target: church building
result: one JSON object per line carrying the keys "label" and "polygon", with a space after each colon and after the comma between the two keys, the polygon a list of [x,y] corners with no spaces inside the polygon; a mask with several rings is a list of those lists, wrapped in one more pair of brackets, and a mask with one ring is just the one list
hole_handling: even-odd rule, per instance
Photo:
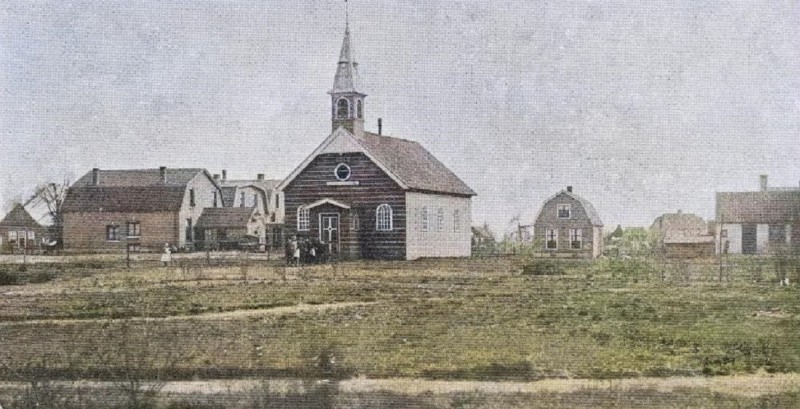
{"label": "church building", "polygon": [[380,119],[377,134],[364,131],[365,95],[358,86],[358,65],[353,57],[349,27],[345,31],[331,95],[332,133],[278,187],[284,194],[287,237],[295,236],[299,239],[320,240],[334,257],[345,259],[415,259],[423,257],[458,257],[471,256],[471,199],[476,193],[416,141],[382,135]]}

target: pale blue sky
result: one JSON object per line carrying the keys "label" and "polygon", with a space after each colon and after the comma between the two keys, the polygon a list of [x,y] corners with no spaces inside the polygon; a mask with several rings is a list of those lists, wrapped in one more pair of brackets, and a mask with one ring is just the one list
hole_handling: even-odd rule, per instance
{"label": "pale blue sky", "polygon": [[[351,30],[366,99],[367,128],[375,131],[377,118],[383,117],[385,134],[419,141],[480,194],[473,201],[473,222],[488,222],[497,230],[505,229],[510,218],[521,213],[524,222],[531,222],[543,200],[568,185],[594,203],[606,225],[648,225],[661,213],[680,209],[712,219],[715,190],[755,190],[760,173],[769,173],[772,185],[799,185],[800,172],[800,1],[669,1],[663,2],[350,0]],[[329,95],[344,28],[344,9],[342,0],[278,1],[4,1],[0,12],[0,209],[29,193],[36,184],[69,176],[75,179],[92,168],[203,167],[214,173],[227,168],[230,177],[286,177],[330,132]]]}

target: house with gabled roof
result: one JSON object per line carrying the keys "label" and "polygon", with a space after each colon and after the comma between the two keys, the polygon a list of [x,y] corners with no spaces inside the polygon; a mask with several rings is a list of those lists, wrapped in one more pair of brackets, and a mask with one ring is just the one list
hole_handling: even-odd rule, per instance
{"label": "house with gabled roof", "polygon": [[69,189],[62,208],[64,222],[63,237],[65,251],[82,252],[122,251],[127,248],[133,251],[161,251],[165,244],[188,250],[194,249],[196,244],[202,240],[195,227],[205,208],[222,207],[222,193],[219,185],[205,169],[187,168],[177,169],[162,167],[157,169],[112,170],[93,169],[78,180]]}
{"label": "house with gabled roof", "polygon": [[788,187],[772,187],[768,185],[768,175],[760,175],[760,187],[759,191],[735,192],[716,192],[716,209],[715,234],[717,238],[716,252],[736,254],[767,254],[771,251],[786,246],[800,246],[800,186]]}
{"label": "house with gabled roof", "polygon": [[48,233],[46,228],[36,221],[24,207],[22,204],[16,204],[5,216],[0,222],[0,252],[15,252],[25,250],[40,249],[48,240]]}
{"label": "house with gabled roof", "polygon": [[567,186],[567,188],[547,199],[543,204],[536,218],[534,225],[534,241],[539,248],[547,253],[590,257],[599,257],[603,251],[603,236],[602,232],[603,224],[597,212],[591,202],[574,193],[572,186]]}
{"label": "house with gabled roof", "polygon": [[417,142],[383,135],[380,118],[377,133],[364,131],[365,94],[359,90],[357,63],[353,57],[349,28],[346,28],[331,94],[332,133],[278,186],[284,194],[287,236],[320,240],[336,258],[414,259],[422,257],[458,257],[471,255],[471,199],[476,193],[435,157]]}
{"label": "house with gabled roof", "polygon": [[[222,189],[222,202],[225,207],[255,208],[255,218],[259,221],[255,233],[262,247],[268,246],[274,249],[282,247],[284,239],[283,230],[284,220],[283,201],[281,193],[277,188],[282,180],[266,179],[264,174],[258,173],[256,179],[227,179],[227,170],[222,170],[221,174],[214,174],[214,178]],[[247,226],[228,226],[233,229],[241,229]]]}
{"label": "house with gabled roof", "polygon": [[650,234],[652,238],[655,251],[669,258],[693,258],[710,256],[714,254],[715,238],[709,231],[709,225],[704,219],[696,215],[679,210],[675,213],[666,213],[656,218],[650,228]]}

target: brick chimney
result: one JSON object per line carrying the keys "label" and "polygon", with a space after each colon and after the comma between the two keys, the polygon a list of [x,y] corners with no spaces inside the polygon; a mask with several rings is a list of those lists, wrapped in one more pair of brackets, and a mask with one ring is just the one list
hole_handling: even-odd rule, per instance
{"label": "brick chimney", "polygon": [[378,118],[378,135],[382,135],[382,118]]}
{"label": "brick chimney", "polygon": [[764,174],[760,175],[760,189],[763,193],[764,192],[768,190],[768,176],[767,174]]}
{"label": "brick chimney", "polygon": [[159,171],[160,179],[162,183],[166,184],[167,180],[166,173],[167,167],[163,166],[161,166],[160,168],[159,166]]}
{"label": "brick chimney", "polygon": [[567,186],[566,190],[568,191],[566,192],[572,193],[573,189],[573,187],[571,186]]}
{"label": "brick chimney", "polygon": [[266,175],[262,173],[258,173],[260,174],[257,174],[257,180],[262,181],[264,180],[265,176]]}
{"label": "brick chimney", "polygon": [[223,181],[227,179],[227,172],[224,168],[222,171],[222,179]]}
{"label": "brick chimney", "polygon": [[99,183],[99,168],[93,168],[92,171],[92,185],[98,185]]}

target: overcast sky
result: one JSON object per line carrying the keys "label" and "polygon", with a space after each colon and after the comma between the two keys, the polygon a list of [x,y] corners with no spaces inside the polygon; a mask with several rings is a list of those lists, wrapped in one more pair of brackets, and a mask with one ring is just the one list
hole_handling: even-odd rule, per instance
{"label": "overcast sky", "polygon": [[[479,194],[473,201],[473,222],[504,231],[513,215],[531,223],[543,200],[569,185],[595,205],[607,227],[650,224],[658,214],[679,209],[713,219],[715,191],[756,190],[760,173],[768,173],[771,185],[798,186],[800,172],[800,1],[677,1],[653,2],[488,0],[484,1],[350,0],[350,26],[366,99],[366,129],[376,130],[377,117],[383,118],[385,134],[419,141]],[[214,173],[226,168],[230,178],[254,178],[258,172],[277,179],[287,176],[330,132],[329,96],[344,29],[345,13],[343,0],[177,1],[1,1],[0,13],[0,209],[28,194],[36,184],[68,177],[74,180],[92,168],[203,167]]]}

